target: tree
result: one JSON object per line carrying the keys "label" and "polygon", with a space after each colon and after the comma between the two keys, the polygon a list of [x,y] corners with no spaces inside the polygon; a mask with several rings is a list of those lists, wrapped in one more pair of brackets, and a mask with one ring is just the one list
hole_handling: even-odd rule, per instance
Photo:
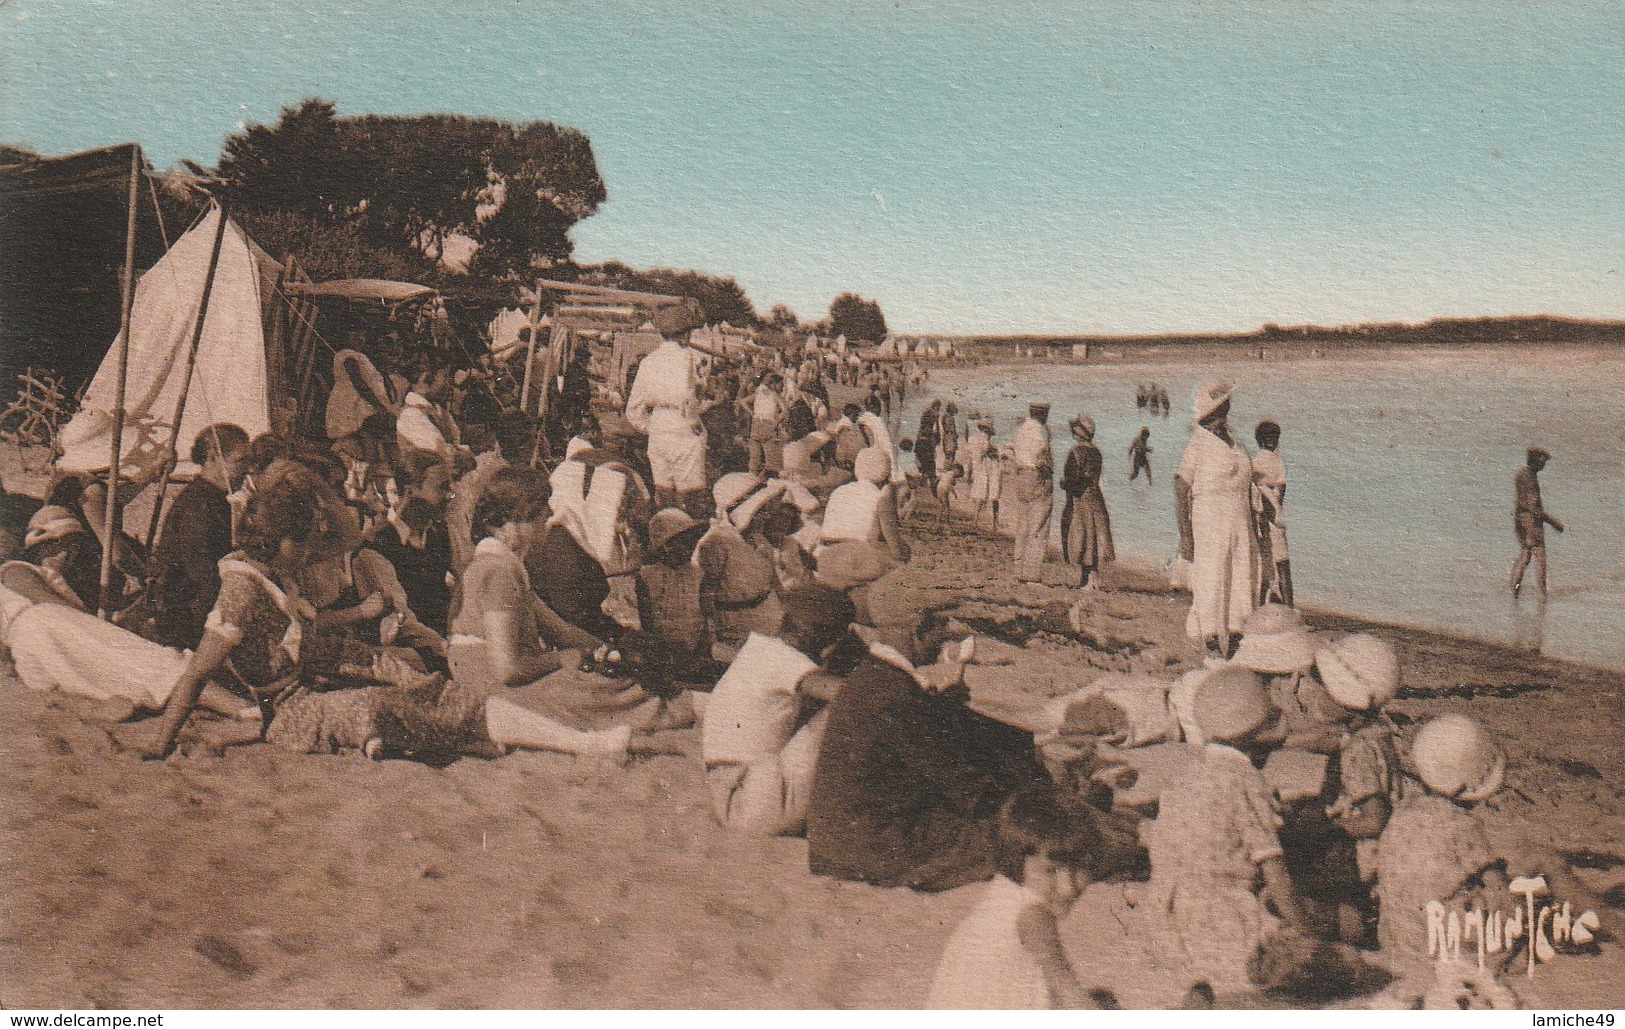
{"label": "tree", "polygon": [[772,307],[766,324],[784,333],[796,333],[801,327],[799,317],[787,305],[779,304]]}
{"label": "tree", "polygon": [[359,161],[342,142],[334,104],[310,97],[295,107],[285,108],[275,126],[253,125],[226,139],[218,165],[212,174],[223,180],[219,195],[234,209],[283,212],[319,222],[334,223],[347,217],[362,200]]}
{"label": "tree", "polygon": [[321,225],[353,225],[369,243],[409,259],[415,255],[439,262],[451,235],[466,236],[481,247],[470,267],[488,276],[517,278],[567,259],[574,246],[568,234],[575,223],[595,212],[607,197],[588,138],[581,131],[540,121],[521,124],[453,115],[337,117],[333,103],[311,98],[284,110],[276,126],[253,125],[227,140],[215,173],[224,180],[223,193],[233,208],[261,213],[284,212]]}
{"label": "tree", "polygon": [[836,335],[844,335],[851,341],[880,342],[886,337],[888,330],[878,302],[865,299],[854,293],[848,292],[840,295],[832,302],[829,313],[830,332]]}

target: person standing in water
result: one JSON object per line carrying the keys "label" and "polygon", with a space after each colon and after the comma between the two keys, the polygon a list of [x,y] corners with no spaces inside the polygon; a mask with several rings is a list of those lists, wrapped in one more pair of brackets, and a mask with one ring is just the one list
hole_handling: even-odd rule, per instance
{"label": "person standing in water", "polygon": [[1521,593],[1524,573],[1532,560],[1535,566],[1540,597],[1543,602],[1547,596],[1547,559],[1545,545],[1545,526],[1549,524],[1560,533],[1565,532],[1565,525],[1545,512],[1537,474],[1544,469],[1551,455],[1542,448],[1537,447],[1527,450],[1526,464],[1514,474],[1514,529],[1521,549],[1512,571],[1510,586],[1515,600]]}
{"label": "person standing in water", "polygon": [[1130,481],[1134,481],[1143,468],[1146,475],[1148,485],[1153,485],[1152,469],[1149,460],[1149,456],[1153,449],[1149,444],[1150,431],[1148,427],[1142,426],[1139,433],[1129,446],[1128,451],[1131,461]]}

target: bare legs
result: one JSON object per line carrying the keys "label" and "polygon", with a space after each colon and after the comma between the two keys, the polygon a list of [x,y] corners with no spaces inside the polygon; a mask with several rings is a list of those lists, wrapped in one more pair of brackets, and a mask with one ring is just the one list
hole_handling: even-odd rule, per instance
{"label": "bare legs", "polygon": [[1510,583],[1512,592],[1515,599],[1520,595],[1525,572],[1532,560],[1535,566],[1539,595],[1544,599],[1547,595],[1547,560],[1544,546],[1520,547],[1520,552],[1513,568]]}
{"label": "bare legs", "polygon": [[487,733],[492,741],[505,747],[535,750],[546,750],[574,755],[625,758],[633,730],[629,725],[601,731],[584,731],[575,729],[498,697],[486,699],[485,718]]}

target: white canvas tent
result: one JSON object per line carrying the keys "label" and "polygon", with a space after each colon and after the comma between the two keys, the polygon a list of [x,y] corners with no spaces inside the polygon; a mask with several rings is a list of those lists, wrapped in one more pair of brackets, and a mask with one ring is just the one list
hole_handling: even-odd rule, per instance
{"label": "white canvas tent", "polygon": [[[271,402],[267,365],[264,307],[270,300],[281,268],[258,248],[234,222],[226,223],[195,361],[188,384],[189,354],[222,212],[214,206],[138,281],[132,310],[121,464],[129,475],[162,463],[172,439],[179,461],[185,463],[196,436],[211,424],[230,421],[253,437],[271,429]],[[62,431],[59,469],[71,472],[97,472],[109,467],[117,388],[118,342],[115,338],[92,381],[80,410]],[[183,391],[187,397],[178,433],[173,422]]]}

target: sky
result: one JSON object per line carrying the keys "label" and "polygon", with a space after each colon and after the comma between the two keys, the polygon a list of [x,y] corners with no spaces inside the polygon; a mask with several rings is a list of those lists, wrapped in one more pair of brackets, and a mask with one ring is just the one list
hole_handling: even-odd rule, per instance
{"label": "sky", "polygon": [[738,279],[762,313],[782,302],[811,322],[844,290],[878,299],[894,331],[979,334],[1245,331],[1267,322],[1331,324],[1528,313],[1625,319],[1625,5],[1615,0],[1360,0],[822,3],[800,0],[535,2],[524,0],[293,2],[262,0],[6,0],[0,7],[0,139],[54,155],[135,139],[160,168],[189,157],[212,165],[226,135],[311,95],[335,101],[340,114],[449,112],[573,125],[590,135],[609,201],[574,230],[578,261],[693,268]]}

